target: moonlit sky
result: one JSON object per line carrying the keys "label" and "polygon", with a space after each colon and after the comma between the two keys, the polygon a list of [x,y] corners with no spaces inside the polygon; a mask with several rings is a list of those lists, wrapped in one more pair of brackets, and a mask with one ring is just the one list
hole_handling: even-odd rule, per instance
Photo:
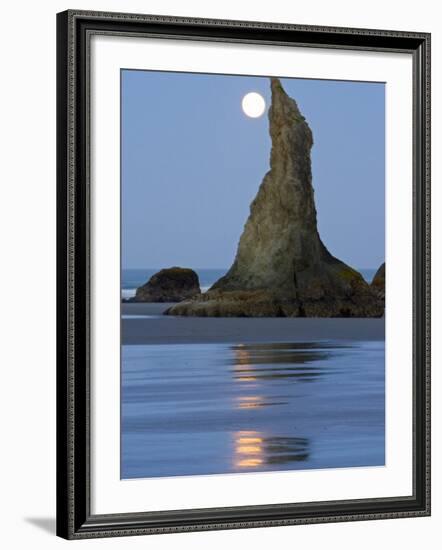
{"label": "moonlit sky", "polygon": [[[267,113],[270,102],[270,83],[267,77],[253,77],[122,70],[122,268],[161,268],[176,265],[194,268],[228,268],[233,261],[240,236],[249,213],[249,207],[269,166],[270,142]],[[376,268],[384,261],[385,217],[385,121],[385,84],[281,78],[281,82],[289,96],[294,98],[313,131],[312,168],[319,229],[322,240],[332,254],[355,268]],[[241,109],[241,102],[244,95],[252,91],[262,94],[266,101],[266,111],[261,118],[248,118]]]}

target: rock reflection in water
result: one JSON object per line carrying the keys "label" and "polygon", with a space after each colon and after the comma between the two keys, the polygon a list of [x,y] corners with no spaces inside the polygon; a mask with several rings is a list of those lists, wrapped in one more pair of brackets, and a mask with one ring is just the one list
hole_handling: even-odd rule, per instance
{"label": "rock reflection in water", "polygon": [[294,462],[300,462],[308,460],[309,456],[309,442],[307,438],[301,437],[284,437],[274,436],[266,437],[257,431],[249,430],[251,431],[239,431],[234,434],[234,469],[241,471],[244,470],[252,470],[266,465],[287,464]]}
{"label": "rock reflection in water", "polygon": [[[240,382],[253,382],[258,380],[275,379],[295,379],[300,382],[310,382],[326,373],[330,373],[330,369],[325,367],[325,363],[318,365],[312,364],[321,361],[326,361],[332,354],[328,344],[308,343],[268,343],[264,344],[240,344],[232,346],[233,357],[230,363],[233,367],[233,378]],[[334,351],[337,346],[333,346]]]}
{"label": "rock reflection in water", "polygon": [[235,398],[236,402],[236,409],[256,409],[266,407],[279,405],[283,405],[287,404],[287,401],[282,399],[268,399],[263,396],[253,395],[243,395]]}
{"label": "rock reflection in water", "polygon": [[[321,360],[325,361],[330,355],[326,344],[308,343],[269,343],[264,344],[240,344],[232,346],[233,355],[230,363],[234,381],[244,383],[243,387],[246,392],[251,385],[255,391],[250,394],[239,395],[235,399],[236,408],[240,410],[250,410],[289,404],[290,396],[268,396],[256,394],[260,383],[285,378],[300,382],[312,382],[326,372],[324,366],[320,367],[312,364]],[[258,469],[263,469],[269,465],[279,465],[305,461],[309,458],[309,438],[283,435],[265,436],[262,432],[255,430],[239,430],[233,434],[234,442],[234,469],[240,471]]]}
{"label": "rock reflection in water", "polygon": [[384,342],[325,342],[318,341],[309,343],[202,344],[123,346],[122,377],[122,478],[152,477],[276,471],[301,469],[385,465],[385,443]]}

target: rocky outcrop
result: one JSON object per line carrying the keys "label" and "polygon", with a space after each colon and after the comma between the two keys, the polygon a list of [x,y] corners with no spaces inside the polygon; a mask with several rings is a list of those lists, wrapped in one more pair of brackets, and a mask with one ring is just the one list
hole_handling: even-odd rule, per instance
{"label": "rocky outcrop", "polygon": [[371,287],[374,293],[383,300],[385,300],[385,262],[379,268],[376,273],[371,283]]}
{"label": "rocky outcrop", "polygon": [[[181,303],[169,309],[166,313],[176,315],[219,316],[283,316],[338,317],[342,316],[375,317],[383,315],[382,305],[370,287],[359,273],[330,254],[319,236],[312,183],[311,160],[310,155],[313,139],[311,130],[295,101],[287,95],[278,79],[271,78],[272,102],[269,111],[269,127],[272,144],[270,159],[270,169],[263,179],[258,192],[250,207],[250,214],[240,239],[235,260],[226,275],[217,281],[207,293]],[[337,217],[343,213],[336,211]]]}
{"label": "rocky outcrop", "polygon": [[177,267],[171,267],[160,271],[152,276],[147,283],[137,289],[135,297],[130,301],[137,302],[179,302],[193,297],[200,294],[199,277],[192,269]]}

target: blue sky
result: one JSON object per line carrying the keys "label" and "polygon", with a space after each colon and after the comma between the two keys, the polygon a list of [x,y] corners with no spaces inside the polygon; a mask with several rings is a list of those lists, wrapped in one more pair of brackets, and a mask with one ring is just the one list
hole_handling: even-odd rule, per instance
{"label": "blue sky", "polygon": [[[122,268],[160,268],[175,265],[194,268],[228,268],[233,261],[240,235],[249,213],[249,207],[269,166],[270,141],[267,114],[270,98],[270,80],[265,77],[255,77],[124,70],[122,76]],[[385,86],[381,83],[368,83],[280,78],[285,90],[294,98],[313,131],[312,165],[319,232],[324,243],[333,255],[356,268],[378,267],[384,260],[385,210]],[[260,92],[266,100],[266,113],[258,119],[248,118],[241,109],[241,99],[250,91]]]}

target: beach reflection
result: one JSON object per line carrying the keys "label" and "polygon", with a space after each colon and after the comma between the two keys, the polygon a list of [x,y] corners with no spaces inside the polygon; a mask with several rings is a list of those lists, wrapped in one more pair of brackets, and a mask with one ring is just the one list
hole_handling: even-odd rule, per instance
{"label": "beach reflection", "polygon": [[267,465],[276,464],[282,465],[297,462],[307,461],[309,457],[309,439],[302,437],[280,437],[276,436],[264,437],[261,432],[253,430],[243,430],[234,433],[234,468],[238,470],[252,469]]}
{"label": "beach reflection", "polygon": [[234,467],[238,469],[247,468],[251,468],[259,466],[263,464],[264,450],[263,443],[263,439],[257,431],[240,431],[234,434]]}
{"label": "beach reflection", "polygon": [[280,405],[285,405],[288,401],[281,399],[277,399],[267,398],[263,396],[255,395],[243,395],[235,397],[235,408],[244,410],[251,409],[257,409],[271,406]]}
{"label": "beach reflection", "polygon": [[326,373],[330,373],[329,368],[326,372],[323,362],[316,366],[314,363],[327,360],[331,353],[326,344],[308,343],[282,343],[270,344],[240,344],[232,346],[233,356],[231,362],[233,377],[237,382],[255,382],[259,380],[291,379],[301,382],[311,382]]}
{"label": "beach reflection", "polygon": [[254,412],[264,408],[286,406],[291,400],[289,385],[283,387],[288,393],[284,395],[267,392],[267,384],[286,380],[290,383],[303,382],[313,382],[326,373],[323,361],[331,355],[326,344],[310,343],[276,343],[274,344],[239,344],[231,347],[232,353],[230,364],[234,382],[239,384],[240,394],[234,397],[234,409],[244,412],[242,429],[233,433],[234,443],[233,467],[237,472],[264,468],[269,465],[280,465],[303,462],[309,460],[309,439],[305,437],[294,437],[282,432],[283,436],[272,430],[268,433],[254,429],[246,429],[249,422],[257,423]]}
{"label": "beach reflection", "polygon": [[296,470],[300,469],[384,465],[384,343],[322,342],[305,343],[244,344],[153,346],[123,346],[122,411],[122,478],[152,477]]}

